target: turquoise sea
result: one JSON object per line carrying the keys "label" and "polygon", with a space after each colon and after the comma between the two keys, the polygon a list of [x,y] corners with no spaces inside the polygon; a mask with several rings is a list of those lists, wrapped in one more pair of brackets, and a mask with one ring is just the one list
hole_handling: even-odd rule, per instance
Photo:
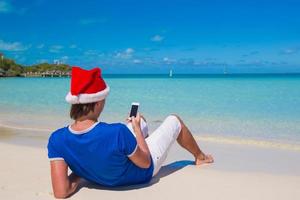
{"label": "turquoise sea", "polygon": [[[154,130],[169,113],[175,113],[181,116],[195,135],[214,138],[234,138],[285,143],[296,145],[300,145],[300,75],[175,75],[171,78],[166,75],[104,75],[105,79],[111,90],[104,112],[99,120],[110,122],[124,121],[129,111],[131,102],[140,102],[140,110],[150,123],[150,130]],[[70,78],[0,78],[0,125],[26,128],[31,129],[53,130],[70,122],[68,116],[69,106],[64,99],[69,87]]]}

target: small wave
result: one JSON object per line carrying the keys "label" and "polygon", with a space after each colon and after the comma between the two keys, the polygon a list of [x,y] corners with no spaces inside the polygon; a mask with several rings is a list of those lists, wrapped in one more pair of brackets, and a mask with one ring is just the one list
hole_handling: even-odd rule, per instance
{"label": "small wave", "polygon": [[[300,151],[300,145],[295,144],[283,143],[276,142],[264,140],[237,138],[230,137],[212,136],[204,136],[194,135],[195,139],[197,140],[210,142],[228,144],[246,145],[257,146],[267,148],[274,148],[286,150]],[[11,129],[20,130],[33,131],[46,132],[50,132],[54,131],[52,129],[40,128],[26,127],[14,126],[0,123],[0,127]]]}
{"label": "small wave", "polygon": [[13,126],[4,124],[0,124],[0,127],[11,129],[19,130],[34,131],[50,132],[54,131],[50,129],[40,128],[24,127]]}
{"label": "small wave", "polygon": [[275,142],[264,140],[247,139],[239,138],[222,137],[208,136],[196,136],[194,137],[198,140],[212,142],[228,144],[250,145],[255,146],[256,146],[268,148],[274,148],[286,150],[300,151],[300,145],[294,144],[283,143]]}

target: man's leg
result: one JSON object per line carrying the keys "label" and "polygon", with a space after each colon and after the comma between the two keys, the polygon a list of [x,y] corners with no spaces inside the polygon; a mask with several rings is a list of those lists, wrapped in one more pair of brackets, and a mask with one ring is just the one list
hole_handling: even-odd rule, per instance
{"label": "man's leg", "polygon": [[198,165],[206,163],[212,163],[213,161],[213,157],[210,155],[205,155],[200,149],[196,141],[191,133],[187,127],[184,123],[180,118],[179,116],[175,115],[177,117],[181,124],[181,130],[177,138],[177,141],[180,145],[191,153],[192,153],[195,158],[195,164]]}
{"label": "man's leg", "polygon": [[177,140],[179,144],[193,154],[195,158],[195,164],[198,165],[205,163],[213,162],[212,156],[203,154],[192,135],[185,125],[179,117],[175,115],[169,115],[164,121],[146,140],[153,160],[154,166],[154,171],[153,175],[157,174],[167,157],[169,150],[174,142]]}

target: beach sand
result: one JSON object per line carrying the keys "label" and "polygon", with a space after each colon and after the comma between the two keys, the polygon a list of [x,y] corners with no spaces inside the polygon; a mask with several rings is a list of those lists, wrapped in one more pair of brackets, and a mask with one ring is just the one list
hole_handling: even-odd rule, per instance
{"label": "beach sand", "polygon": [[[110,189],[88,183],[83,181],[82,186],[77,193],[73,195],[70,199],[118,199],[126,200],[139,199],[203,199],[207,200],[214,199],[264,199],[268,200],[285,199],[300,199],[300,152],[271,148],[266,148],[249,145],[225,144],[214,142],[202,141],[198,141],[200,145],[205,151],[213,154],[215,158],[215,163],[211,165],[207,165],[199,167],[192,165],[192,157],[186,152],[176,145],[171,149],[170,154],[163,168],[156,177],[154,177],[150,184]],[[47,151],[45,147],[47,140],[47,135],[40,137],[34,137],[39,134],[31,133],[31,137],[24,137],[27,135],[21,130],[14,130],[6,128],[0,128],[0,199],[53,199],[50,176],[49,162],[47,158]]]}

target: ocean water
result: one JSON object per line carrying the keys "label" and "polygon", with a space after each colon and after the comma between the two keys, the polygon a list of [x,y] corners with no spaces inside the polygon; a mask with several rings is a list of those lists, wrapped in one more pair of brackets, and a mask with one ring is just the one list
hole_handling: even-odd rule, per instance
{"label": "ocean water", "polygon": [[[107,99],[105,109],[99,120],[110,122],[124,121],[129,111],[131,102],[140,102],[140,111],[146,118],[150,125],[150,130],[154,130],[164,119],[167,115],[174,113],[179,114],[196,136],[211,138],[220,138],[225,141],[229,138],[234,138],[251,141],[275,142],[300,145],[300,75],[176,75],[171,78],[163,75],[106,75],[105,79],[112,91]],[[70,78],[0,78],[0,125],[4,125],[32,129],[38,128],[49,130],[53,130],[70,122],[68,115],[69,106],[64,99],[69,87]]]}

